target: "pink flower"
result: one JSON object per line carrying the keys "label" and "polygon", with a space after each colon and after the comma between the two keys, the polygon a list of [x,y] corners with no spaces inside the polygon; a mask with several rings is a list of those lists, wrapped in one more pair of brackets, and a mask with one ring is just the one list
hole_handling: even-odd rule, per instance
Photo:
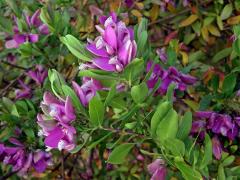
{"label": "pink flower", "polygon": [[76,131],[74,127],[70,124],[72,121],[76,119],[76,117],[74,109],[70,97],[67,97],[65,101],[60,100],[54,97],[51,93],[47,92],[44,93],[43,101],[41,104],[42,112],[43,110],[44,114],[38,114],[37,118],[37,122],[40,127],[42,128],[39,133],[41,133],[38,135],[42,135],[46,137],[45,138],[44,142],[47,147],[51,149],[56,148],[60,150],[64,149],[70,151],[75,148],[75,143],[74,143]]}
{"label": "pink flower", "polygon": [[128,64],[133,60],[136,55],[137,47],[135,40],[134,41],[133,29],[127,28],[123,21],[118,21],[115,13],[111,13],[110,17],[103,16],[99,19],[103,27],[97,24],[96,28],[100,34],[94,41],[89,43],[86,48],[90,52],[96,56],[92,59],[92,64],[96,66],[96,67],[105,71],[116,71],[121,72],[127,64]]}
{"label": "pink flower", "polygon": [[165,164],[163,160],[161,159],[156,159],[155,161],[148,165],[148,172],[152,175],[151,180],[165,180],[167,175],[167,170],[164,164]]}

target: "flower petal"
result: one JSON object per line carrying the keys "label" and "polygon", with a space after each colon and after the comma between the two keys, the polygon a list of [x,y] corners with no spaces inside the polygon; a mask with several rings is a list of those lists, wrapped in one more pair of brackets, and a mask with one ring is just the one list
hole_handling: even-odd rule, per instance
{"label": "flower petal", "polygon": [[58,146],[59,141],[64,137],[64,133],[63,133],[62,129],[61,129],[58,127],[57,127],[52,131],[51,131],[49,135],[46,137],[44,142],[46,146],[52,147],[53,148],[57,148]]}
{"label": "flower petal", "polygon": [[114,49],[116,50],[117,48],[117,39],[115,30],[110,26],[107,26],[104,34],[104,39],[108,44],[109,45]]}
{"label": "flower petal", "polygon": [[95,44],[90,44],[86,46],[86,49],[92,53],[97,56],[104,57],[108,58],[107,57],[109,56],[107,52],[103,48],[99,49],[97,49]]}
{"label": "flower petal", "polygon": [[97,58],[93,59],[93,64],[95,65],[99,68],[106,71],[115,71],[115,66],[108,63],[109,61],[109,59],[107,58]]}

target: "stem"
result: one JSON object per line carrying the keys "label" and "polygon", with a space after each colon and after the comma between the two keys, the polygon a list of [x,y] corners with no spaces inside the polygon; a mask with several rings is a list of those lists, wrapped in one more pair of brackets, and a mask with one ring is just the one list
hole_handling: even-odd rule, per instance
{"label": "stem", "polygon": [[63,151],[61,152],[62,156],[62,160],[61,158],[62,162],[61,161],[62,169],[62,179],[64,180],[65,179],[64,172],[64,160],[65,162],[64,157],[64,152]]}
{"label": "stem", "polygon": [[27,70],[30,68],[27,68],[13,64],[6,61],[1,61],[2,63],[12,67],[15,68],[23,70]]}
{"label": "stem", "polygon": [[140,134],[132,132],[121,131],[121,130],[109,128],[101,127],[102,130],[104,130],[108,131],[122,135],[132,135],[142,138],[147,138],[142,134]]}

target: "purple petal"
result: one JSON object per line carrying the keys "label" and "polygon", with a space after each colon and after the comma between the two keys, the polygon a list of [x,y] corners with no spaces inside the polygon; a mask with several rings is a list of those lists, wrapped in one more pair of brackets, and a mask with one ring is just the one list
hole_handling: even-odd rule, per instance
{"label": "purple petal", "polygon": [[13,38],[16,42],[17,43],[20,45],[21,44],[25,43],[27,39],[27,37],[28,36],[24,35],[17,34],[13,36]]}
{"label": "purple petal", "polygon": [[40,10],[38,10],[32,15],[31,20],[31,24],[36,27],[40,26],[42,23],[40,19],[39,18],[40,12],[41,14]]}
{"label": "purple petal", "polygon": [[221,158],[222,153],[222,149],[221,144],[218,138],[216,137],[218,136],[214,136],[212,139],[212,143],[213,153],[216,159],[220,160]]}
{"label": "purple petal", "polygon": [[46,146],[54,148],[57,148],[58,146],[59,141],[64,137],[64,133],[63,133],[62,129],[61,129],[58,127],[57,127],[52,131],[51,131],[49,135],[46,137],[44,142]]}
{"label": "purple petal", "polygon": [[151,178],[151,180],[165,180],[167,175],[167,169],[164,167],[160,167],[162,168],[157,169],[154,173]]}
{"label": "purple petal", "polygon": [[156,160],[147,166],[148,171],[150,174],[154,174],[156,170],[157,171],[160,167],[161,169],[161,167],[164,163],[165,162],[161,159],[156,159]]}
{"label": "purple petal", "polygon": [[20,141],[15,138],[9,138],[9,142],[10,142],[15,145],[23,147],[24,146]]}
{"label": "purple petal", "polygon": [[11,40],[9,40],[5,42],[5,47],[8,49],[14,48],[18,48],[19,44],[13,39]]}
{"label": "purple petal", "polygon": [[115,66],[108,63],[109,61],[109,59],[107,58],[97,58],[93,59],[93,64],[95,65],[99,68],[106,71],[115,71]]}
{"label": "purple petal", "polygon": [[74,110],[71,99],[69,96],[67,96],[65,104],[65,112],[67,116],[69,119],[69,121],[73,120],[77,117],[76,116],[74,112]]}
{"label": "purple petal", "polygon": [[29,42],[33,43],[38,42],[39,38],[38,34],[29,34],[28,39],[29,37],[28,41],[29,39]]}
{"label": "purple petal", "polygon": [[194,116],[200,118],[210,118],[213,113],[212,111],[199,111],[195,113]]}
{"label": "purple petal", "polygon": [[105,48],[97,49],[95,44],[90,44],[86,46],[86,49],[92,53],[97,56],[104,57],[108,58],[107,57],[109,56],[107,52],[105,52],[107,51],[103,49]]}
{"label": "purple petal", "polygon": [[76,82],[72,81],[72,85],[74,89],[74,90],[76,93],[78,97],[83,105],[84,106],[86,107],[88,103],[86,99],[86,97],[82,89]]}
{"label": "purple petal", "polygon": [[47,25],[43,24],[39,26],[38,29],[40,33],[45,35],[49,34],[49,29]]}
{"label": "purple petal", "polygon": [[46,161],[43,159],[40,160],[36,163],[33,164],[34,169],[39,173],[41,173],[45,171],[47,167]]}
{"label": "purple petal", "polygon": [[112,48],[116,50],[117,48],[117,39],[115,30],[110,26],[107,26],[104,34],[104,39]]}
{"label": "purple petal", "polygon": [[48,105],[49,104],[61,104],[61,102],[49,92],[45,92],[43,97],[44,103]]}
{"label": "purple petal", "polygon": [[197,79],[194,77],[189,75],[183,74],[181,74],[181,80],[185,83],[190,84],[194,84],[195,83]]}
{"label": "purple petal", "polygon": [[118,53],[118,57],[120,61],[121,61],[123,65],[127,65],[129,61],[129,60],[131,57],[132,49],[132,45],[130,40],[128,40],[120,49]]}

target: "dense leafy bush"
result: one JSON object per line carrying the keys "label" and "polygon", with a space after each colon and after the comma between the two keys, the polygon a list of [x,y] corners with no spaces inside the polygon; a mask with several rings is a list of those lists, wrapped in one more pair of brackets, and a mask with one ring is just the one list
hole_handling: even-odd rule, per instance
{"label": "dense leafy bush", "polygon": [[240,3],[236,1],[212,0],[201,1],[185,0],[155,0],[151,1],[115,0],[76,1],[68,0],[27,0],[21,1],[7,0],[0,2],[0,58],[0,96],[0,171],[1,179],[33,179],[37,178],[86,179],[150,179],[154,180],[173,179],[197,180],[202,179],[236,179],[240,178],[239,153],[240,124],[239,79],[240,65],[239,61],[240,51]]}

